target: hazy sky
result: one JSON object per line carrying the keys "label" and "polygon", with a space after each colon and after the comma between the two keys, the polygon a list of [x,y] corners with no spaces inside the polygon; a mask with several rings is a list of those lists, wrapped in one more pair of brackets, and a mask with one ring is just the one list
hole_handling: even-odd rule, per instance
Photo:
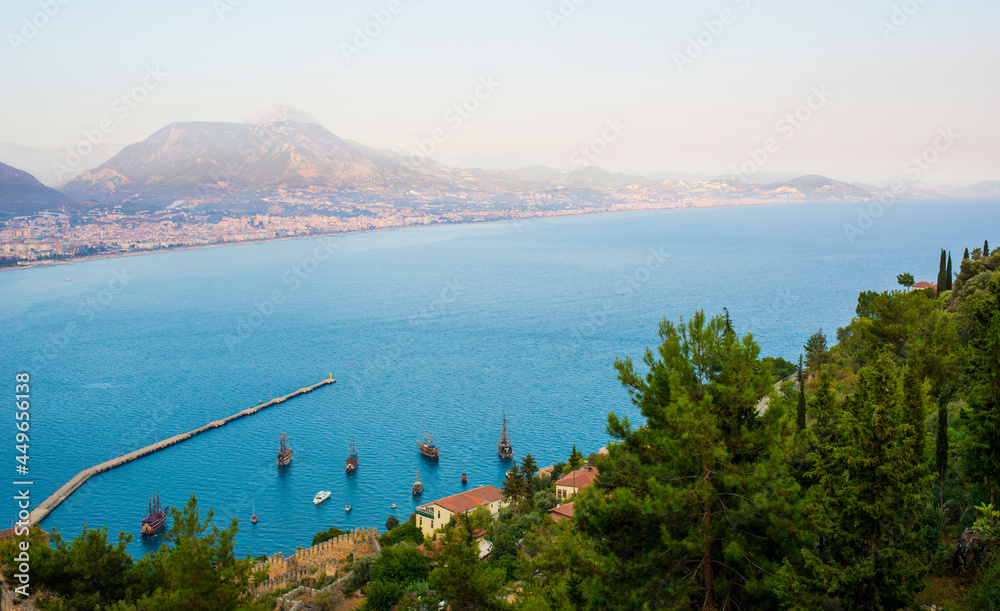
{"label": "hazy sky", "polygon": [[[82,132],[110,126],[109,142],[136,142],[173,121],[240,121],[254,110],[284,103],[309,112],[334,133],[372,146],[410,152],[437,128],[445,135],[432,156],[451,163],[506,167],[540,163],[568,168],[580,148],[605,135],[589,152],[603,168],[663,175],[727,175],[770,138],[775,138],[762,169],[769,172],[819,173],[843,180],[887,180],[903,176],[903,163],[935,142],[939,128],[950,128],[960,135],[922,176],[931,182],[969,182],[1000,177],[1000,4],[994,0],[840,0],[836,2],[753,0],[698,2],[627,0],[351,0],[177,0],[154,2],[115,0],[4,0],[0,8],[0,27],[5,39],[0,55],[0,141],[39,147],[66,146],[80,141]],[[355,45],[358,27],[377,34]],[[445,113],[464,100],[468,111]],[[813,88],[833,94],[809,99]],[[798,109],[799,119],[778,123]]]}

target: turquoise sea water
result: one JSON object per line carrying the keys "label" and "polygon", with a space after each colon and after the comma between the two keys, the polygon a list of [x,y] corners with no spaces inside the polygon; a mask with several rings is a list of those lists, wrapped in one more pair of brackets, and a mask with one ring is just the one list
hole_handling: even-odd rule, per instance
{"label": "turquoise sea water", "polygon": [[[807,336],[821,326],[831,336],[852,317],[859,291],[894,289],[896,273],[910,271],[920,280],[936,280],[939,248],[949,248],[956,259],[1000,227],[1000,205],[994,202],[898,203],[851,242],[842,227],[857,220],[857,204],[799,205],[625,213],[523,222],[443,226],[158,254],[0,273],[2,385],[14,401],[14,373],[27,370],[32,376],[30,462],[33,504],[39,503],[81,469],[333,375],[338,382],[91,479],[42,523],[72,537],[85,525],[137,533],[149,496],[158,490],[166,503],[179,506],[196,493],[202,508],[213,507],[218,525],[239,517],[238,553],[269,554],[309,545],[313,534],[334,525],[344,528],[382,526],[390,513],[404,521],[416,505],[409,491],[417,468],[427,486],[421,501],[461,491],[460,475],[467,471],[470,486],[501,483],[505,467],[495,455],[502,413],[507,412],[516,458],[530,451],[542,466],[566,459],[574,442],[586,454],[606,445],[606,412],[634,413],[614,374],[613,361],[657,343],[657,321],[728,307],[738,332],[753,332],[766,354],[796,359]],[[428,428],[442,450],[439,463],[422,460],[415,444]],[[296,457],[283,474],[274,466],[279,435],[286,432]],[[16,480],[13,407],[6,422],[9,482]],[[346,477],[343,464],[353,437],[362,462],[356,476]],[[139,555],[156,544],[135,536],[129,551]],[[332,499],[317,507],[310,501],[319,489],[332,490]],[[3,506],[11,518],[17,510],[12,485]],[[260,523],[250,525],[252,494]]]}

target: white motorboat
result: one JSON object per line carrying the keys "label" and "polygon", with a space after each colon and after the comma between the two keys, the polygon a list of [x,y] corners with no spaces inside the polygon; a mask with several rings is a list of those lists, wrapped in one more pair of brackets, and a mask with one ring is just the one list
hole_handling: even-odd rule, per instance
{"label": "white motorboat", "polygon": [[347,504],[345,507],[345,512],[349,512],[352,510],[352,506],[351,504]]}
{"label": "white motorboat", "polygon": [[331,495],[331,491],[324,491],[320,490],[314,497],[313,502],[316,505],[318,505],[329,498]]}

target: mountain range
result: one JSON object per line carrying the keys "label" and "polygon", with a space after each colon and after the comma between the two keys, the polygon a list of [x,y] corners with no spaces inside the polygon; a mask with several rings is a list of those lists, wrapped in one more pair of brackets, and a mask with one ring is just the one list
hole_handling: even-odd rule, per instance
{"label": "mountain range", "polygon": [[[9,165],[0,178],[0,212],[23,214],[47,206],[66,207],[74,200],[86,208],[121,206],[124,211],[155,210],[178,205],[201,211],[262,211],[275,208],[304,210],[365,203],[403,207],[416,205],[505,206],[545,201],[562,207],[604,205],[626,201],[696,205],[691,202],[758,203],[769,201],[850,201],[870,199],[879,186],[857,186],[815,175],[767,184],[739,184],[729,180],[655,180],[636,175],[609,172],[593,165],[565,171],[541,165],[503,171],[452,167],[419,155],[406,155],[370,147],[336,136],[304,112],[283,106],[253,114],[242,123],[206,122],[171,123],[140,142],[125,147],[96,167],[84,171],[55,192],[23,172],[14,175]],[[992,196],[1000,193],[1000,181],[989,181],[966,189],[969,196]]]}

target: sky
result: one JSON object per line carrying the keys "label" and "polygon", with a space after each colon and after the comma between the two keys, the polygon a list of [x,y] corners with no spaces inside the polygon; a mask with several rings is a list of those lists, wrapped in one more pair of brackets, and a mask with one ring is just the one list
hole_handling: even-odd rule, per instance
{"label": "sky", "polygon": [[5,0],[0,7],[0,141],[41,148],[74,146],[88,133],[116,143],[133,143],[176,121],[240,121],[256,110],[285,104],[310,113],[335,134],[370,146],[411,153],[437,133],[431,157],[455,165],[499,168],[543,164],[566,169],[584,158],[603,168],[663,177],[731,176],[735,169],[756,167],[756,175],[815,173],[853,182],[888,181],[908,176],[906,163],[915,155],[935,159],[918,173],[923,181],[961,184],[1000,179],[1000,4],[992,0],[846,0],[831,2],[792,0],[719,0],[708,2],[633,0],[285,0],[172,0],[168,3],[115,0]]}

